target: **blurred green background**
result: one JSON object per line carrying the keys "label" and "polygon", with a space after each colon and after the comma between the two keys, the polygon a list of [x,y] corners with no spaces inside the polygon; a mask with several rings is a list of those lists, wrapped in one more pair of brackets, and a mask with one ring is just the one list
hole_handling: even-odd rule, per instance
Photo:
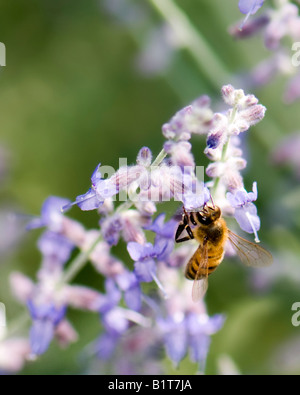
{"label": "blurred green background", "polygon": [[[136,70],[135,58],[145,43],[149,30],[163,21],[147,0],[135,0],[130,3],[144,7],[146,14],[135,19],[128,28],[106,11],[101,0],[13,0],[0,0],[0,41],[5,43],[7,51],[7,66],[0,69],[0,109],[1,131],[0,143],[9,153],[7,165],[10,173],[1,186],[1,205],[15,207],[19,212],[38,215],[42,202],[51,194],[72,199],[87,190],[90,184],[90,176],[98,162],[117,168],[119,157],[127,157],[129,163],[134,162],[138,150],[145,145],[150,147],[155,155],[160,151],[163,141],[161,126],[180,108],[204,93],[211,95],[217,111],[220,87],[208,78],[187,50],[177,50],[168,68],[158,75],[146,76]],[[208,359],[207,373],[218,373],[218,360],[221,355],[229,355],[242,373],[274,374],[287,373],[300,373],[300,328],[294,328],[291,323],[291,305],[299,300],[300,213],[298,181],[290,169],[275,167],[271,160],[271,154],[283,138],[299,128],[299,102],[287,107],[281,101],[285,79],[281,77],[255,93],[268,110],[265,120],[251,130],[245,143],[249,164],[244,174],[246,187],[250,189],[254,180],[258,181],[259,191],[258,207],[262,221],[261,239],[274,254],[276,263],[268,275],[275,278],[269,287],[257,293],[251,285],[252,271],[245,269],[234,261],[225,262],[211,280],[207,303],[209,313],[223,313],[228,317],[224,329],[214,336]],[[260,37],[242,41],[234,41],[227,32],[229,26],[241,18],[236,0],[178,0],[177,4],[184,10],[228,72],[232,73],[231,80],[222,82],[235,84],[237,79],[233,75],[248,71],[269,54],[264,48]],[[80,357],[80,351],[96,337],[100,330],[98,317],[90,313],[71,311],[68,316],[81,336],[79,342],[65,351],[53,344],[48,352],[37,362],[27,364],[23,374],[84,373],[84,362]],[[21,244],[1,258],[0,275],[0,301],[6,302],[8,319],[12,320],[24,310],[13,299],[9,290],[8,277],[11,270],[20,270],[34,278],[40,262],[40,256],[35,246],[39,231],[25,235]],[[88,266],[75,281],[101,289],[101,278]],[[96,212],[84,213],[75,208],[70,214],[88,227],[98,226]],[[202,154],[206,141],[193,139],[193,149],[198,165],[205,165],[207,161]],[[195,373],[195,366],[185,360],[177,371],[167,362],[169,374]]]}

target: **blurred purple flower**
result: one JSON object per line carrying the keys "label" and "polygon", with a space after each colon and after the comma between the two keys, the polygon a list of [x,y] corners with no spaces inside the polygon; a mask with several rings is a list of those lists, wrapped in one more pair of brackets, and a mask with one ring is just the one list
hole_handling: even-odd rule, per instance
{"label": "blurred purple flower", "polygon": [[222,327],[224,323],[224,316],[218,315],[209,318],[206,314],[186,313],[188,314],[178,313],[175,315],[166,317],[166,319],[158,318],[158,324],[162,334],[165,347],[168,357],[175,363],[176,367],[185,356],[188,350],[190,351],[191,360],[198,363],[200,371],[204,371],[205,364],[210,344],[210,336],[219,331]]}
{"label": "blurred purple flower", "polygon": [[124,273],[120,274],[115,277],[116,282],[121,290],[124,292],[124,298],[125,302],[129,309],[131,309],[138,312],[141,308],[142,302],[142,293],[140,285],[135,273],[130,272],[124,269]]}
{"label": "blurred purple flower", "polygon": [[203,315],[203,316],[193,313],[187,315],[186,321],[188,336],[188,340],[190,351],[191,360],[199,364],[199,371],[204,372],[206,360],[211,340],[210,336],[214,334],[220,330],[223,326],[225,318],[221,315],[217,315],[210,317]]}
{"label": "blurred purple flower", "polygon": [[256,13],[262,6],[264,2],[264,0],[240,0],[239,2],[239,6],[240,12],[244,14],[248,14],[252,15]]}
{"label": "blurred purple flower", "polygon": [[280,142],[276,148],[272,156],[273,161],[277,164],[289,164],[292,168],[296,174],[296,175],[300,180],[300,154],[299,156],[300,148],[300,133],[298,132],[289,136]]}
{"label": "blurred purple flower", "polygon": [[60,347],[65,348],[71,344],[72,343],[74,343],[78,341],[78,335],[76,331],[67,319],[63,319],[58,325],[55,330],[55,337],[59,343]]}
{"label": "blurred purple flower", "polygon": [[163,73],[169,67],[174,55],[175,49],[180,43],[176,43],[176,37],[174,37],[172,30],[168,24],[164,24],[161,26],[155,26],[155,28],[150,30],[148,34],[145,38],[143,48],[138,55],[136,59],[136,65],[138,70],[142,73],[147,76],[152,76]]}
{"label": "blurred purple flower", "polygon": [[62,290],[63,298],[65,304],[74,308],[79,309],[91,311],[98,312],[100,308],[104,304],[105,296],[97,291],[89,287],[76,285],[64,285]]}
{"label": "blurred purple flower", "polygon": [[44,353],[48,348],[55,334],[55,330],[58,325],[63,319],[66,313],[66,306],[57,307],[53,303],[45,304],[38,305],[29,300],[27,304],[29,309],[30,314],[33,320],[33,324],[30,331],[30,340],[31,352],[34,356],[38,356]]}
{"label": "blurred purple flower", "polygon": [[38,241],[38,247],[41,252],[46,259],[47,257],[47,261],[53,264],[63,264],[67,262],[74,248],[74,244],[70,242],[67,238],[60,234],[50,231],[45,231],[42,235]]}
{"label": "blurred purple flower", "polygon": [[283,99],[286,104],[291,104],[298,100],[300,97],[300,74],[299,71],[296,75],[291,78],[288,82],[285,90]]}
{"label": "blurred purple flower", "polygon": [[244,25],[247,21],[250,16],[250,15],[254,15],[262,6],[264,2],[264,0],[239,0],[239,8],[241,13],[246,14],[246,17],[240,28],[242,29]]}
{"label": "blurred purple flower", "polygon": [[156,273],[156,264],[153,258],[155,258],[157,254],[155,248],[151,243],[147,243],[143,245],[135,242],[131,242],[127,244],[127,249],[131,257],[135,261],[134,268],[134,272],[137,278],[141,282],[149,282],[153,281],[153,277]]}
{"label": "blurred purple flower", "polygon": [[267,26],[265,31],[264,38],[265,45],[268,49],[273,51],[279,49],[281,41],[285,36],[290,36],[292,40],[299,40],[299,29],[300,23],[298,6],[289,2],[282,2],[276,11],[274,10],[271,16],[270,22]]}
{"label": "blurred purple flower", "polygon": [[13,294],[16,299],[23,304],[26,304],[29,299],[31,298],[34,290],[34,286],[35,286],[32,280],[31,279],[20,272],[12,272],[9,279],[10,281],[10,286]]}
{"label": "blurred purple flower", "polygon": [[12,338],[5,340],[0,341],[0,374],[15,373],[22,369],[29,355],[30,351],[30,347],[29,343],[27,339],[19,338]]}
{"label": "blurred purple flower", "polygon": [[96,347],[96,351],[99,359],[106,360],[111,358],[122,336],[127,330],[129,325],[128,321],[122,312],[122,309],[116,307],[109,310],[102,315],[102,323],[105,329],[105,333],[101,335],[97,342]]}
{"label": "blurred purple flower", "polygon": [[252,18],[244,23],[241,31],[240,24],[241,23],[233,25],[229,29],[229,33],[236,38],[243,39],[241,38],[246,38],[250,37],[254,35],[263,29],[270,21],[270,17],[267,15],[260,15],[260,16]]}
{"label": "blurred purple flower", "polygon": [[180,362],[185,356],[187,352],[188,342],[186,327],[185,322],[183,318],[181,319],[175,320],[174,317],[169,317],[166,319],[158,319],[157,322],[159,327],[162,332],[163,336],[163,340],[167,355],[177,367]]}
{"label": "blurred purple flower", "polygon": [[102,321],[103,325],[107,332],[108,332],[115,335],[121,335],[128,329],[129,323],[128,319],[124,316],[122,308],[116,307],[110,310],[102,316]]}
{"label": "blurred purple flower", "polygon": [[96,353],[99,359],[106,361],[110,359],[112,356],[115,350],[120,338],[121,337],[117,334],[109,332],[105,332],[107,333],[102,334],[98,340],[96,344]]}
{"label": "blurred purple flower", "polygon": [[33,220],[27,225],[27,229],[33,229],[43,227],[48,227],[48,229],[54,232],[60,232],[62,229],[63,218],[62,209],[65,206],[70,202],[68,199],[61,198],[59,197],[51,196],[46,199],[42,207],[41,213],[41,217]]}
{"label": "blurred purple flower", "polygon": [[24,235],[25,231],[24,223],[22,219],[19,215],[15,213],[13,208],[2,205],[0,212],[0,232],[1,236],[0,243],[0,256],[2,256],[13,251],[19,243]]}
{"label": "blurred purple flower", "polygon": [[99,306],[99,311],[101,314],[105,314],[116,306],[117,306],[121,299],[121,293],[119,289],[116,285],[114,280],[110,278],[107,278],[105,282],[105,289],[106,291],[104,296]]}

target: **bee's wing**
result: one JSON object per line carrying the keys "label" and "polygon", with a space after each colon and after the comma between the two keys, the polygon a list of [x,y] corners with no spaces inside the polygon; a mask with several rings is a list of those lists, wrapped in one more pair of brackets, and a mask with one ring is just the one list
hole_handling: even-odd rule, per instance
{"label": "bee's wing", "polygon": [[[197,250],[193,256],[190,261],[191,263],[195,261],[199,263],[199,266],[193,283],[192,294],[192,301],[196,302],[200,301],[204,296],[208,288],[208,253],[207,244],[202,245],[204,246],[199,246]],[[203,279],[203,274],[202,270],[204,267],[206,270],[206,275]]]}
{"label": "bee's wing", "polygon": [[247,240],[242,238],[234,233],[228,229],[228,238],[237,254],[243,263],[248,266],[259,267],[270,266],[273,262],[273,258],[271,254],[266,250],[257,244],[250,242]]}

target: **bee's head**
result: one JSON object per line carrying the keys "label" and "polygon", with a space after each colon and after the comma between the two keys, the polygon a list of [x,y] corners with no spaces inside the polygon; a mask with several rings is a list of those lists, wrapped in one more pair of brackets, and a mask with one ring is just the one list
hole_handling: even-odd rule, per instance
{"label": "bee's head", "polygon": [[212,207],[208,206],[205,206],[202,211],[198,212],[197,214],[197,218],[201,224],[205,225],[209,225],[217,220],[221,217],[221,212],[220,208],[216,206]]}

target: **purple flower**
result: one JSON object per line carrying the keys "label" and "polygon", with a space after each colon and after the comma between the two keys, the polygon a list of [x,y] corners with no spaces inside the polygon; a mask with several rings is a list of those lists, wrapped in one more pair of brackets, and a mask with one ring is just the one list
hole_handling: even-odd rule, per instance
{"label": "purple flower", "polygon": [[140,149],[140,150],[137,157],[137,164],[142,166],[144,167],[148,167],[151,165],[152,159],[152,154],[151,150],[147,147],[144,147]]}
{"label": "purple flower", "polygon": [[31,299],[28,302],[28,306],[30,314],[33,320],[33,324],[30,331],[30,339],[31,351],[33,355],[37,356],[43,354],[48,348],[55,334],[55,330],[58,325],[63,319],[67,310],[65,306],[58,307],[51,303],[38,305],[33,303]]}
{"label": "purple flower", "polygon": [[101,232],[104,239],[110,246],[117,245],[121,236],[127,242],[135,241],[141,244],[145,242],[146,240],[142,227],[150,221],[150,219],[142,215],[137,211],[131,209],[109,216],[102,218],[100,222],[101,228]]}
{"label": "purple flower", "polygon": [[140,284],[135,274],[126,270],[121,274],[117,275],[115,279],[119,287],[124,293],[124,298],[125,302],[129,309],[131,309],[138,312],[141,308],[142,302],[142,294]]}
{"label": "purple flower", "polygon": [[88,211],[96,209],[100,207],[103,203],[106,198],[111,197],[117,194],[116,186],[112,186],[109,182],[109,180],[101,180],[101,174],[99,171],[101,164],[99,164],[94,171],[92,175],[91,180],[92,185],[90,189],[85,194],[78,196],[74,202],[64,206],[63,209],[64,211],[69,209],[71,207],[76,204],[80,209],[84,211]]}
{"label": "purple flower", "polygon": [[99,308],[99,312],[103,314],[105,314],[116,306],[117,306],[121,299],[121,293],[119,289],[116,285],[113,279],[109,278],[105,281],[105,286],[106,292],[102,300],[101,301]]}
{"label": "purple flower", "polygon": [[192,152],[191,154],[192,145],[187,141],[182,141],[176,142],[168,140],[164,145],[164,148],[166,152],[170,157],[172,165],[177,166],[179,166],[185,169],[185,168],[189,168],[194,169],[195,167],[195,162]]}
{"label": "purple flower", "polygon": [[200,135],[207,134],[210,129],[211,129],[213,121],[213,113],[210,108],[210,98],[204,95],[195,100],[191,105],[184,108],[177,112],[169,122],[163,125],[163,134],[168,140],[172,140],[176,139],[177,141],[188,140],[191,138],[191,134],[196,134]]}
{"label": "purple flower", "polygon": [[103,315],[102,320],[103,325],[107,332],[111,333],[115,335],[122,335],[127,330],[129,326],[129,322],[128,320],[123,313],[122,309],[118,307],[115,307]]}
{"label": "purple flower", "polygon": [[119,241],[120,235],[120,233],[123,227],[123,225],[121,221],[120,215],[114,215],[114,216],[102,219],[100,222],[101,227],[101,231],[103,238],[110,246],[117,245]]}
{"label": "purple flower", "polygon": [[62,198],[53,196],[48,197],[43,204],[41,211],[41,217],[33,220],[27,225],[27,229],[33,229],[43,227],[47,227],[54,232],[60,232],[62,229],[63,214],[62,213],[62,207],[66,206],[70,201],[67,199]]}
{"label": "purple flower", "polygon": [[189,140],[191,137],[191,133],[188,127],[188,120],[192,112],[192,106],[187,106],[176,113],[173,117],[168,123],[164,124],[162,128],[163,134],[167,139],[174,139],[176,138],[180,140]]}
{"label": "purple flower", "polygon": [[157,257],[164,252],[158,249],[158,248],[162,246],[154,246],[150,243],[143,244],[143,245],[135,242],[131,242],[127,244],[127,249],[131,257],[135,261],[134,268],[134,272],[138,281],[141,282],[150,282],[155,281],[160,290],[162,291],[165,297],[167,296],[165,291],[161,283],[157,277],[156,272],[157,270],[156,263],[153,259]]}
{"label": "purple flower", "polygon": [[174,238],[175,230],[175,229],[178,224],[176,220],[172,219],[169,221],[165,223],[166,213],[161,213],[163,214],[158,215],[151,225],[147,227],[145,227],[145,229],[150,230],[156,233],[156,235],[167,239]]}
{"label": "purple flower", "polygon": [[278,9],[271,18],[270,22],[266,28],[265,33],[264,42],[267,49],[272,50],[276,50],[280,49],[280,45],[281,41],[285,36],[289,36],[292,41],[298,41],[299,37],[299,10],[298,6],[287,1],[281,4]]}
{"label": "purple flower", "polygon": [[210,149],[215,149],[221,144],[222,140],[222,136],[223,136],[222,132],[218,131],[213,133],[212,133],[208,135],[207,142],[207,148]]}
{"label": "purple flower", "polygon": [[206,358],[208,353],[210,342],[210,336],[218,331],[222,328],[224,321],[224,317],[220,315],[209,317],[205,314],[188,313],[186,314],[178,312],[175,315],[169,316],[166,319],[158,318],[158,325],[162,333],[163,339],[167,354],[172,361],[177,365],[185,356],[189,348],[192,361],[197,362],[202,372],[204,370]]}
{"label": "purple flower", "polygon": [[141,282],[149,282],[153,281],[153,276],[156,272],[156,264],[153,258],[156,257],[156,251],[154,247],[151,243],[147,243],[143,245],[135,242],[131,242],[127,244],[127,249],[131,257],[135,261],[134,268],[134,272],[137,278]]}
{"label": "purple flower", "polygon": [[195,181],[183,196],[183,202],[184,206],[187,211],[196,211],[204,206],[210,199],[210,193],[208,189],[204,184],[203,182],[199,183],[200,182]]}
{"label": "purple flower", "polygon": [[250,15],[254,15],[262,6],[264,2],[264,0],[240,0],[239,3],[239,8],[241,13],[246,14],[246,19],[245,17],[244,21],[241,26],[241,29],[247,21],[250,16]]}
{"label": "purple flower", "polygon": [[186,330],[186,326],[185,322],[184,317],[179,317],[176,319],[173,317],[169,317],[166,319],[158,319],[158,324],[163,334],[163,340],[167,355],[175,363],[176,367],[183,358],[184,358],[187,352],[188,342],[188,335]]}
{"label": "purple flower", "polygon": [[230,192],[226,194],[227,199],[233,208],[235,208],[235,213],[234,215],[241,229],[249,233],[254,233],[256,241],[259,241],[257,234],[257,232],[260,228],[260,219],[257,213],[257,208],[252,202],[257,200],[258,193],[257,192],[257,184],[255,181],[253,184],[253,191],[249,193],[245,190],[237,190],[232,193]]}
{"label": "purple flower", "polygon": [[240,12],[244,14],[248,14],[252,15],[256,13],[262,6],[264,2],[264,0],[240,0],[239,2],[239,6]]}
{"label": "purple flower", "polygon": [[150,230],[156,233],[155,244],[156,256],[158,260],[163,261],[167,260],[169,256],[172,252],[174,248],[174,242],[175,234],[178,223],[174,218],[165,223],[165,219],[166,215],[162,213],[155,219],[151,225],[144,229]]}
{"label": "purple flower", "polygon": [[249,193],[245,190],[238,190],[233,193],[228,192],[230,193],[227,194],[227,198],[230,202],[230,203],[234,208],[238,208],[242,207],[248,203],[250,203],[257,200],[258,194],[257,188],[257,184],[258,183],[254,182],[252,192]]}
{"label": "purple flower", "polygon": [[191,360],[199,364],[199,371],[203,372],[205,368],[205,364],[211,341],[210,336],[219,331],[222,327],[224,323],[224,317],[221,315],[217,315],[210,317],[193,313],[188,314],[186,319],[186,323],[188,334],[188,340],[190,351]]}
{"label": "purple flower", "polygon": [[91,311],[98,312],[100,307],[104,307],[103,306],[106,300],[104,295],[93,289],[85,286],[75,285],[64,285],[62,292],[63,296],[64,303],[74,308],[78,309]]}
{"label": "purple flower", "polygon": [[114,308],[106,312],[102,317],[102,322],[105,329],[105,333],[101,335],[97,343],[96,350],[98,357],[103,360],[107,360],[111,358],[122,336],[127,330],[129,326],[129,322],[124,313],[124,310],[118,307],[114,307]]}
{"label": "purple flower", "polygon": [[67,238],[60,234],[51,231],[47,231],[43,233],[38,242],[38,249],[42,252],[43,256],[53,263],[63,264],[68,261],[74,247],[74,244],[70,242]]}
{"label": "purple flower", "polygon": [[96,349],[96,353],[99,359],[107,361],[111,358],[115,350],[121,336],[108,332],[101,335],[97,342]]}

